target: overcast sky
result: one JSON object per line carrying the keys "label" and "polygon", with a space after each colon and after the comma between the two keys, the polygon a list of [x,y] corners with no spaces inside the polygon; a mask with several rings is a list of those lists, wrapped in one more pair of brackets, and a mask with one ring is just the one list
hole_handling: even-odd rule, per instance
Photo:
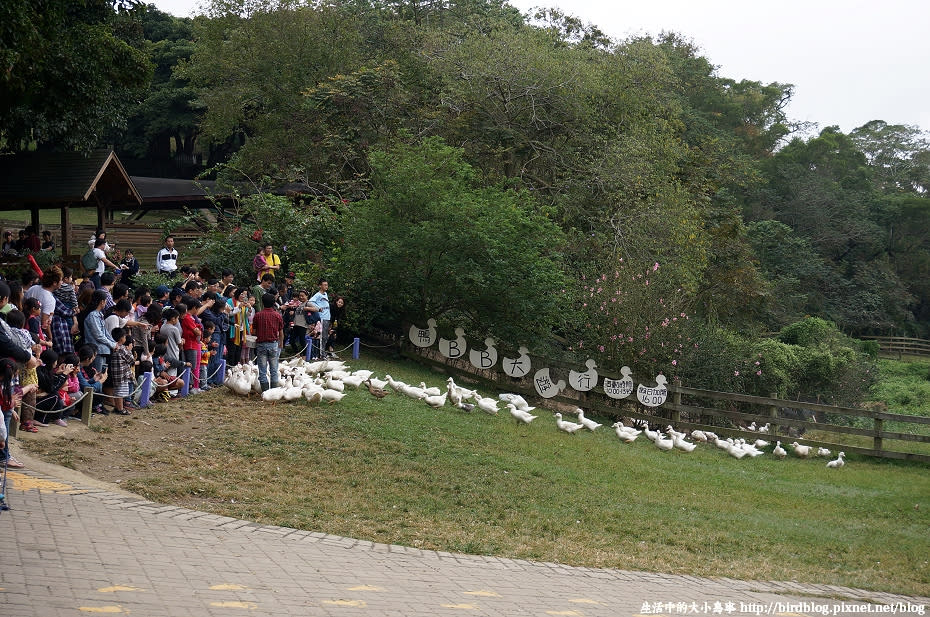
{"label": "overcast sky", "polygon": [[[633,35],[675,31],[694,41],[723,77],[795,84],[795,93],[787,112],[793,120],[816,122],[821,128],[835,124],[846,132],[876,118],[892,124],[910,124],[930,131],[930,4],[923,0],[781,0],[777,3],[743,0],[509,0],[523,12],[535,6],[555,6],[594,25],[616,40]],[[153,0],[161,10],[180,16],[190,16],[195,0]]]}

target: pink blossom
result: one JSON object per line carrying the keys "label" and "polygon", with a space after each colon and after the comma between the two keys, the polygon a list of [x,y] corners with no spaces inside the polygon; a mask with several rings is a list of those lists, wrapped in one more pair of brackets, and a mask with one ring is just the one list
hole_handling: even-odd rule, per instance
{"label": "pink blossom", "polygon": [[602,345],[601,345],[598,347],[599,351],[603,353],[605,351],[605,347]]}
{"label": "pink blossom", "polygon": [[672,360],[672,362],[671,362],[673,366],[677,366],[677,360]]}
{"label": "pink blossom", "polygon": [[760,370],[759,369],[756,373],[757,376],[761,376],[762,375],[762,371]]}
{"label": "pink blossom", "polygon": [[657,262],[655,263],[654,264],[652,270],[654,272],[658,270],[659,268],[659,263]]}
{"label": "pink blossom", "polygon": [[758,366],[760,365],[760,362],[759,361],[755,361],[755,365]]}
{"label": "pink blossom", "polygon": [[739,376],[739,371],[734,371],[734,376]]}

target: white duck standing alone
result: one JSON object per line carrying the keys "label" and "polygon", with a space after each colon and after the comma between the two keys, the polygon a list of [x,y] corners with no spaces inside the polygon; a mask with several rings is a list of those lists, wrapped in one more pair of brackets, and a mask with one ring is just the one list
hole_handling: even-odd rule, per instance
{"label": "white duck standing alone", "polygon": [[570,434],[573,434],[585,427],[582,424],[563,421],[561,413],[556,413],[555,415],[557,428],[561,430]]}
{"label": "white duck standing alone", "polygon": [[838,468],[843,467],[845,463],[844,461],[845,453],[842,451],[838,453],[838,458],[834,460],[829,461],[826,465],[827,468]]}
{"label": "white duck standing alone", "polygon": [[583,409],[577,407],[576,411],[579,421],[584,427],[591,431],[594,431],[603,425],[585,417]]}
{"label": "white duck standing alone", "polygon": [[516,420],[518,424],[521,422],[528,424],[534,420],[538,416],[532,416],[529,412],[519,409],[512,403],[507,403],[507,407],[512,417]]}
{"label": "white duck standing alone", "polygon": [[492,415],[497,415],[499,410],[497,406],[498,403],[496,399],[489,397],[481,397],[476,393],[474,396],[478,407],[483,411]]}
{"label": "white duck standing alone", "polygon": [[773,454],[776,458],[780,459],[784,459],[787,455],[786,450],[781,446],[781,442],[777,441],[774,449],[773,450]]}
{"label": "white duck standing alone", "polygon": [[801,445],[796,441],[791,444],[794,449],[796,455],[801,458],[808,458],[811,453],[811,447],[807,446]]}

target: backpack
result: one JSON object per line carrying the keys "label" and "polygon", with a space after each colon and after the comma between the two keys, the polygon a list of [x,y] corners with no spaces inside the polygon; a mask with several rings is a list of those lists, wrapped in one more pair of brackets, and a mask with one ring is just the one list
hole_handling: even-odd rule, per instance
{"label": "backpack", "polygon": [[91,249],[81,256],[81,264],[85,270],[89,271],[92,270],[96,270],[98,262],[98,258],[94,253],[94,249]]}

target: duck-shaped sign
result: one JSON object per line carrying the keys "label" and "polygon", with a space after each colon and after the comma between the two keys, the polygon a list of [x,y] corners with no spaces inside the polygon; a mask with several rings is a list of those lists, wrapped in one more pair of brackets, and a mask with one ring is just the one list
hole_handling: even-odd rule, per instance
{"label": "duck-shaped sign", "polygon": [[435,319],[430,318],[428,321],[428,327],[424,329],[412,324],[409,330],[409,339],[415,346],[424,348],[432,346],[437,341],[437,334],[436,327],[437,323]]}
{"label": "duck-shaped sign", "polygon": [[486,350],[472,349],[469,353],[469,358],[471,363],[475,368],[485,370],[492,368],[497,363],[498,353],[494,346],[495,340],[489,337],[485,339]]}
{"label": "duck-shaped sign", "polygon": [[538,394],[544,398],[551,398],[559,394],[565,389],[566,385],[564,379],[557,382],[553,382],[549,373],[549,367],[537,371],[534,376],[534,386]]}
{"label": "duck-shaped sign", "polygon": [[452,340],[440,338],[438,347],[441,354],[445,357],[451,359],[456,359],[463,356],[467,349],[467,343],[464,334],[464,329],[458,326],[455,330],[456,338]]}
{"label": "duck-shaped sign", "polygon": [[637,397],[640,403],[648,407],[657,407],[663,404],[667,398],[668,392],[666,379],[664,375],[660,374],[656,376],[656,387],[650,387],[640,384],[637,389]]}
{"label": "duck-shaped sign", "polygon": [[518,350],[520,355],[516,359],[504,357],[502,365],[504,373],[513,378],[520,378],[526,376],[529,372],[531,368],[531,361],[528,353],[528,349],[524,346],[520,346]]}
{"label": "duck-shaped sign", "polygon": [[594,360],[590,358],[584,363],[588,370],[584,372],[577,372],[572,369],[569,373],[569,385],[577,391],[588,391],[594,388],[597,384],[598,378],[598,374],[596,370],[596,364]]}
{"label": "duck-shaped sign", "polygon": [[622,379],[616,380],[605,378],[603,384],[603,390],[608,397],[616,399],[622,399],[627,397],[633,392],[634,386],[633,380],[631,376],[631,369],[626,365],[621,368]]}

